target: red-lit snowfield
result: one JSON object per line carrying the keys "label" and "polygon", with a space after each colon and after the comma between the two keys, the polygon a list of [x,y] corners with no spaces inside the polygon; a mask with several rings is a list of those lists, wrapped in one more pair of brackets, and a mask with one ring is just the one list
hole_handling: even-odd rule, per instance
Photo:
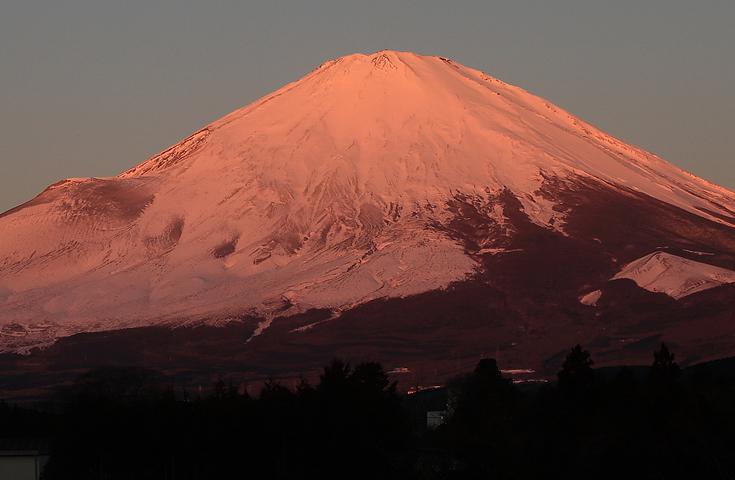
{"label": "red-lit snowfield", "polygon": [[637,357],[662,335],[692,359],[734,354],[735,194],[610,136],[538,96],[444,58],[384,50],[370,55],[355,54],[326,62],[308,75],[209,125],[169,149],[115,177],[70,179],[51,186],[34,199],[0,216],[0,349],[23,351],[75,333],[164,324],[171,326],[241,322],[250,326],[238,343],[253,363],[270,361],[266,350],[292,355],[291,372],[307,352],[374,354],[386,363],[449,362],[461,352],[476,359],[484,351],[499,352],[508,367],[537,368],[578,340],[614,361]]}

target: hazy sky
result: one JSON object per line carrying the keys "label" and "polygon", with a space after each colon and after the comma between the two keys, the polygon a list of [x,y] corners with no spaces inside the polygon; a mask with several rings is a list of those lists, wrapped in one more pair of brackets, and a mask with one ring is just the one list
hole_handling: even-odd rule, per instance
{"label": "hazy sky", "polygon": [[0,212],[31,198],[47,185],[65,177],[114,175],[146,159],[207,123],[299,77],[327,59],[350,53],[392,49],[447,56],[542,96],[620,138],[654,152],[680,166],[730,188],[735,188],[735,61],[735,1],[680,0],[478,1],[440,0],[410,1],[214,1],[0,0]]}

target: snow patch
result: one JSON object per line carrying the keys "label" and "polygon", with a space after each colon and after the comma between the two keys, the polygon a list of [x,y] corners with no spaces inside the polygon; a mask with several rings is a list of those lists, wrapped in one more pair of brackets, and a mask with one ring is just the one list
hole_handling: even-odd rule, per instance
{"label": "snow patch", "polygon": [[251,342],[255,338],[259,336],[266,330],[270,327],[273,321],[274,315],[266,314],[265,318],[259,322],[255,330],[249,338],[245,342],[246,344]]}
{"label": "snow patch", "polygon": [[735,282],[735,271],[730,270],[684,258],[661,251],[649,254],[626,265],[613,279],[629,279],[635,281],[640,287],[650,291],[664,293],[676,299],[719,286]]}
{"label": "snow patch", "polygon": [[589,306],[596,306],[598,302],[602,295],[602,290],[595,290],[584,295],[579,298],[580,303]]}

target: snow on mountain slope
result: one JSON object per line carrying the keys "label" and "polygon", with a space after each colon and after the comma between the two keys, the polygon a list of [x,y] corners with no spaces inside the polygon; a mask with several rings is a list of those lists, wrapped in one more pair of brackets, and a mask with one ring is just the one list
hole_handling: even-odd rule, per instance
{"label": "snow on mountain slope", "polygon": [[640,287],[650,291],[664,293],[677,299],[702,291],[735,282],[735,271],[730,270],[695,261],[660,251],[645,256],[634,261],[625,266],[613,279],[621,279],[625,278],[635,281]]}
{"label": "snow on mountain slope", "polygon": [[[342,182],[347,189],[361,189],[377,196],[393,196],[398,192],[409,197],[444,199],[452,190],[482,194],[504,188],[523,194],[534,194],[546,176],[575,174],[587,176],[647,194],[716,221],[721,219],[702,210],[733,216],[733,193],[702,180],[648,153],[622,143],[538,97],[477,71],[440,57],[428,57],[402,52],[379,52],[372,55],[353,55],[327,62],[307,76],[219,120],[168,151],[121,175],[131,178],[156,172],[170,175],[213,176],[213,170],[268,182],[285,187],[290,196],[296,188],[314,188],[321,181]],[[552,206],[540,199],[520,199],[541,225],[554,215]]]}
{"label": "snow on mountain slope", "polygon": [[448,230],[455,217],[451,205],[458,197],[483,209],[490,233],[482,241],[480,252],[503,252],[515,228],[500,196],[511,193],[533,224],[563,234],[568,206],[551,194],[549,186],[579,180],[614,190],[623,196],[646,195],[708,221],[735,227],[735,194],[686,173],[651,154],[622,143],[538,97],[448,59],[387,50],[369,55],[356,54],[329,61],[299,80],[215,122],[162,153],[114,178],[73,179],[51,186],[34,199],[0,216],[0,321],[8,335],[49,338],[81,331],[193,319],[221,319],[246,313],[297,312],[316,306],[342,310],[375,298],[407,295],[437,289],[472,275],[481,265]]}

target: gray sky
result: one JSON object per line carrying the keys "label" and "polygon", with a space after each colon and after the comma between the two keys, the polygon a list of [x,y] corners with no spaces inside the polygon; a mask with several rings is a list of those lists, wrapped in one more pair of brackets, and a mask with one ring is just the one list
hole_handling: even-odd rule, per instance
{"label": "gray sky", "polygon": [[49,184],[66,177],[114,175],[142,161],[209,122],[305,74],[326,59],[350,53],[392,49],[447,56],[536,93],[618,137],[649,150],[686,169],[730,188],[735,188],[735,157],[731,146],[735,132],[735,3],[731,0],[616,0],[494,1],[426,0],[422,1],[380,0],[221,1],[1,0],[0,5],[0,212],[29,199]]}

